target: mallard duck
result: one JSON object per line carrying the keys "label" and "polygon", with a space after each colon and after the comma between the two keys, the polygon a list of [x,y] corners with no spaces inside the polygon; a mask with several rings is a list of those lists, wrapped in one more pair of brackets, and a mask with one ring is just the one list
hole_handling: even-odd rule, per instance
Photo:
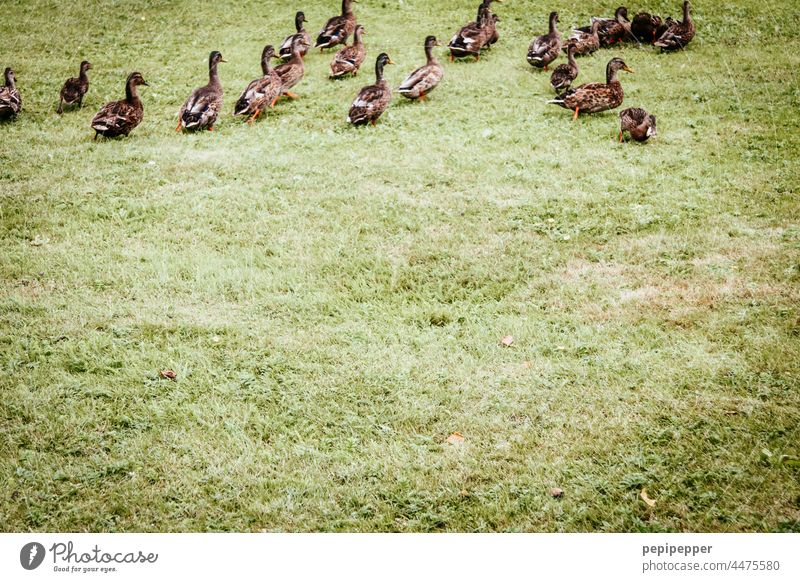
{"label": "mallard duck", "polygon": [[16,78],[12,69],[8,66],[4,72],[5,85],[0,88],[0,119],[7,119],[16,116],[20,111],[22,103],[20,92],[16,86]]}
{"label": "mallard duck", "polygon": [[305,44],[302,48],[301,53],[304,57],[311,42],[310,36],[303,25],[307,22],[303,11],[297,11],[295,18],[296,33],[287,36],[279,47],[279,57],[287,61],[291,57],[292,49],[292,41],[295,36],[300,35],[302,38]]}
{"label": "mallard duck", "polygon": [[453,36],[448,44],[450,52],[450,59],[466,57],[475,57],[476,61],[480,59],[480,50],[489,45],[494,37],[498,34],[495,25],[496,20],[490,9],[491,3],[495,1],[502,2],[502,0],[483,0],[479,6],[476,20],[465,25]]}
{"label": "mallard duck", "polygon": [[632,74],[633,72],[621,58],[613,58],[608,63],[606,69],[606,83],[594,83],[584,84],[569,90],[549,102],[574,111],[573,121],[578,117],[579,112],[588,113],[594,113],[613,109],[622,104],[624,93],[621,84],[616,77],[617,71],[624,70]]}
{"label": "mallard duck", "polygon": [[651,137],[656,135],[656,116],[648,114],[646,110],[639,108],[628,108],[620,112],[620,124],[619,141],[622,142],[624,132],[628,131],[630,135],[635,141],[642,142],[646,141]]}
{"label": "mallard duck", "polygon": [[89,82],[87,71],[91,69],[92,65],[89,61],[83,60],[80,65],[78,77],[69,78],[64,84],[60,92],[60,99],[57,114],[63,114],[63,104],[71,105],[76,104],[80,108],[82,105],[82,99],[88,90]]}
{"label": "mallard duck", "polygon": [[582,27],[574,30],[581,32],[590,32],[592,24],[596,21],[600,22],[598,34],[601,47],[609,47],[622,41],[627,36],[632,39],[634,37],[630,32],[630,24],[627,18],[628,12],[626,7],[620,6],[616,10],[613,18],[592,17],[589,26]]}
{"label": "mallard duck", "polygon": [[426,64],[409,74],[399,87],[398,90],[401,95],[407,98],[425,100],[427,94],[434,90],[443,78],[444,72],[443,68],[439,63],[433,53],[433,48],[440,45],[435,36],[431,36],[426,37],[424,44],[424,48],[427,60]]}
{"label": "mallard duck", "polygon": [[322,53],[322,49],[327,48],[346,43],[348,38],[354,31],[356,24],[356,18],[352,10],[352,2],[358,0],[342,0],[342,11],[341,15],[330,18],[318,35],[315,45]]}
{"label": "mallard duck", "polygon": [[143,119],[143,107],[139,97],[137,87],[142,85],[149,86],[140,72],[132,72],[126,80],[126,96],[124,100],[110,102],[102,107],[92,120],[91,125],[95,132],[94,140],[99,134],[108,137],[127,136]]}
{"label": "mallard duck", "polygon": [[630,24],[632,35],[641,42],[654,43],[660,35],[657,33],[660,29],[664,31],[662,19],[656,15],[652,15],[647,12],[636,13]]}
{"label": "mallard duck", "polygon": [[278,74],[270,65],[270,60],[276,56],[272,45],[266,45],[262,52],[261,63],[263,76],[250,82],[239,98],[234,109],[234,115],[247,116],[247,122],[251,123],[256,120],[266,107],[273,107],[282,92],[282,80]]}
{"label": "mallard duck", "polygon": [[357,73],[366,56],[366,49],[363,42],[363,35],[366,34],[363,26],[359,24],[354,31],[354,41],[352,45],[346,46],[338,51],[335,55],[330,65],[331,73],[329,78],[339,78],[349,74],[357,75]]}
{"label": "mallard duck", "polygon": [[675,23],[666,30],[653,44],[657,47],[661,48],[662,52],[668,50],[676,50],[681,49],[687,46],[695,36],[696,29],[690,14],[690,4],[688,0],[683,1],[683,21]]}
{"label": "mallard duck", "polygon": [[[499,33],[497,29],[497,22],[500,20],[497,14],[490,12],[487,19],[487,26],[489,33],[489,37],[487,41],[484,46],[487,48],[491,48],[492,45],[498,42],[499,38]],[[501,2],[503,0],[496,0]]]}
{"label": "mallard duck", "polygon": [[[574,30],[572,34],[569,38],[568,42],[575,45],[575,55],[580,56],[592,54],[600,48],[600,43],[598,31],[601,24],[599,20],[595,20],[592,24],[589,32]],[[569,46],[564,46],[562,50],[566,51]]]}
{"label": "mallard duck", "polygon": [[376,83],[362,88],[353,102],[348,113],[347,122],[356,125],[362,125],[368,123],[374,124],[388,106],[391,99],[391,88],[389,84],[384,78],[384,66],[394,64],[386,53],[381,53],[377,58],[375,67]]}
{"label": "mallard duck", "polygon": [[206,129],[212,131],[223,103],[223,90],[218,76],[217,67],[219,62],[226,62],[219,51],[211,51],[209,58],[209,82],[205,86],[195,89],[180,109],[178,125],[176,129],[179,133],[182,129],[193,131]]}
{"label": "mallard duck", "polygon": [[288,91],[293,87],[303,78],[305,70],[302,54],[302,48],[307,45],[303,39],[296,35],[293,40],[293,48],[292,57],[286,62],[276,67],[275,71],[281,79],[282,83],[282,89],[281,94],[294,99],[298,97],[297,94]]}
{"label": "mallard duck", "polygon": [[568,62],[557,66],[552,73],[550,82],[557,93],[561,90],[567,90],[578,75],[579,71],[578,66],[575,60],[575,53],[576,47],[574,43],[569,42],[567,48],[567,54]]}
{"label": "mallard duck", "polygon": [[558,13],[554,11],[549,14],[549,30],[548,34],[537,37],[530,44],[527,55],[527,61],[534,67],[548,69],[548,65],[557,58],[561,49],[562,42],[560,34],[556,28],[556,24],[559,20]]}

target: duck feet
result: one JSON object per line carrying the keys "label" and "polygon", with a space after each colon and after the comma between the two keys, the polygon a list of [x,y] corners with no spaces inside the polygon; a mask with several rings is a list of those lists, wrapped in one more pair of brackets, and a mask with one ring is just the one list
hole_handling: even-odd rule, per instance
{"label": "duck feet", "polygon": [[181,121],[180,119],[176,127],[176,132],[180,133],[182,128]]}
{"label": "duck feet", "polygon": [[579,112],[579,107],[576,107],[575,111],[574,109],[573,121],[574,121],[578,118]]}
{"label": "duck feet", "polygon": [[283,94],[292,99],[297,99],[299,96],[293,92],[285,91]]}
{"label": "duck feet", "polygon": [[623,134],[622,130],[620,130],[619,135],[619,143],[622,143],[623,139]]}

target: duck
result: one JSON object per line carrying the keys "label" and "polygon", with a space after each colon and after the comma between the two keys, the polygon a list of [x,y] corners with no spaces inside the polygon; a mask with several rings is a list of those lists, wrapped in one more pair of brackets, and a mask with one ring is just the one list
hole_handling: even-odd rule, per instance
{"label": "duck", "polygon": [[[488,15],[487,22],[487,26],[489,33],[489,38],[485,44],[485,48],[491,48],[491,46],[497,43],[499,39],[499,33],[497,29],[497,22],[499,22],[499,18],[497,14],[493,13],[490,11]],[[496,0],[499,1],[503,0]]]}
{"label": "duck", "polygon": [[435,46],[441,46],[434,35],[430,35],[425,38],[424,45],[424,49],[426,57],[426,64],[418,68],[408,75],[398,88],[398,91],[402,96],[413,100],[418,99],[424,101],[427,95],[436,88],[441,81],[444,75],[444,70],[432,52]]}
{"label": "duck", "polygon": [[557,58],[561,50],[562,42],[560,34],[557,29],[556,25],[559,20],[558,12],[554,11],[549,14],[549,30],[548,34],[537,37],[530,43],[527,55],[527,60],[532,67],[548,70],[548,65]]}
{"label": "duck", "polygon": [[123,135],[128,136],[131,131],[140,124],[143,118],[143,106],[138,94],[137,86],[149,86],[140,72],[133,72],[126,78],[126,95],[124,100],[110,102],[104,105],[94,117],[91,122],[91,127],[95,130],[94,140],[100,135],[111,138]]}
{"label": "duck", "polygon": [[207,129],[212,132],[223,103],[223,92],[217,69],[218,63],[226,62],[219,51],[211,51],[209,58],[209,82],[204,86],[194,90],[180,109],[178,124],[176,128],[177,133],[183,130],[194,131]]}
{"label": "duck", "polygon": [[638,142],[645,142],[651,137],[657,135],[656,128],[656,117],[645,110],[641,108],[628,108],[620,112],[620,124],[619,141],[623,142],[623,134],[626,130],[634,140]]}
{"label": "duck", "polygon": [[383,112],[387,109],[391,99],[391,87],[384,77],[384,66],[395,64],[386,53],[381,53],[376,60],[375,70],[376,78],[376,83],[362,88],[353,102],[348,113],[347,122],[353,125],[363,125],[367,123],[374,125]]}
{"label": "duck", "polygon": [[363,26],[359,24],[354,31],[354,41],[352,45],[343,47],[335,55],[330,65],[331,74],[329,78],[340,78],[348,74],[357,75],[358,71],[366,56],[366,49],[363,42],[363,35],[366,34]]}
{"label": "duck", "polygon": [[658,30],[661,30],[661,35],[666,30],[660,17],[646,12],[640,12],[635,15],[630,24],[631,30],[631,34],[640,42],[647,42],[651,44],[655,42],[660,35]]}
{"label": "duck", "polygon": [[465,25],[453,36],[448,44],[450,52],[450,58],[452,62],[455,58],[470,57],[475,57],[476,61],[480,59],[480,50],[489,45],[497,32],[494,17],[490,8],[492,1],[502,2],[502,0],[483,0],[479,6],[476,20]]}
{"label": "duck", "polygon": [[620,106],[623,102],[624,94],[620,81],[616,78],[618,70],[624,70],[630,73],[634,73],[621,58],[613,58],[607,63],[606,72],[606,83],[594,83],[584,84],[563,93],[547,103],[555,104],[574,111],[573,122],[578,116],[579,112],[588,113],[595,113],[613,109]]}
{"label": "duck", "polygon": [[585,32],[590,32],[592,24],[596,21],[600,22],[598,33],[601,47],[605,48],[619,43],[627,36],[631,38],[630,29],[630,24],[627,18],[628,12],[626,6],[619,6],[616,10],[613,18],[592,17],[589,26],[578,28],[574,31]]}
{"label": "duck", "polygon": [[304,57],[311,42],[311,38],[309,34],[305,29],[304,25],[307,21],[303,11],[298,11],[295,16],[295,21],[296,33],[288,35],[281,44],[278,52],[281,59],[287,60],[291,57],[292,51],[292,40],[297,35],[301,36],[307,46],[303,46],[301,53]]}
{"label": "duck", "polygon": [[283,83],[279,75],[270,65],[270,60],[277,57],[273,45],[266,45],[262,52],[261,63],[263,76],[250,82],[237,101],[234,110],[234,116],[247,116],[247,123],[253,123],[261,114],[266,107],[273,107],[282,92]]}
{"label": "duck", "polygon": [[688,0],[685,0],[682,5],[683,13],[683,20],[672,24],[653,44],[657,47],[661,48],[662,52],[681,49],[686,47],[694,37],[696,32],[695,26],[690,13],[690,4]]}
{"label": "duck", "polygon": [[[585,32],[578,30],[574,30],[567,42],[575,45],[575,56],[580,56],[592,54],[600,48],[600,43],[598,31],[601,24],[599,20],[595,20],[592,24],[589,32]],[[564,52],[568,49],[568,45],[563,47]]]}
{"label": "duck", "polygon": [[281,95],[285,95],[293,99],[298,98],[298,95],[288,90],[293,87],[303,78],[305,71],[304,61],[302,55],[302,47],[309,47],[302,38],[296,35],[292,42],[292,57],[286,62],[276,67],[275,71],[281,79],[282,83]]}
{"label": "duck", "polygon": [[330,18],[319,33],[315,44],[315,48],[320,48],[320,53],[325,48],[329,48],[341,44],[346,44],[348,38],[354,31],[356,24],[356,18],[352,9],[352,3],[358,0],[342,0],[342,4],[341,15]]}
{"label": "duck", "polygon": [[82,100],[89,88],[89,81],[87,73],[92,67],[91,63],[87,60],[80,62],[79,72],[79,76],[70,78],[65,82],[60,92],[60,99],[57,113],[62,115],[64,104],[71,105],[77,104],[78,108],[82,107]]}
{"label": "duck", "polygon": [[21,109],[22,103],[21,95],[16,85],[16,79],[15,74],[11,67],[7,67],[4,72],[4,86],[0,87],[0,120],[16,117]]}
{"label": "duck", "polygon": [[579,69],[575,59],[576,44],[569,42],[567,48],[567,54],[568,62],[557,66],[553,71],[550,82],[553,87],[557,92],[569,89],[572,83],[578,75]]}

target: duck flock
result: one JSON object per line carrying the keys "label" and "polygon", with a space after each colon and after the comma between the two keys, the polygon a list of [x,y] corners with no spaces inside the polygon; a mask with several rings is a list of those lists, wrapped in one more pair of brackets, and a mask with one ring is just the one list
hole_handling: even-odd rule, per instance
{"label": "duck flock", "polygon": [[[588,26],[574,29],[565,42],[558,30],[559,14],[550,12],[548,33],[533,39],[528,48],[527,61],[534,68],[545,71],[564,52],[568,62],[556,66],[551,73],[551,83],[557,96],[548,102],[572,111],[574,120],[581,113],[588,114],[619,108],[625,96],[616,72],[633,72],[621,58],[612,58],[607,64],[605,81],[572,86],[580,71],[576,58],[626,42],[651,44],[663,51],[683,50],[695,36],[689,1],[682,4],[682,20],[675,20],[641,12],[629,21],[627,8],[619,7],[612,18],[592,18]],[[311,46],[311,38],[305,28],[307,21],[302,11],[295,14],[295,32],[287,36],[276,51],[273,45],[264,46],[261,57],[262,75],[249,83],[236,101],[233,114],[253,123],[266,110],[274,107],[282,97],[298,98],[291,90],[305,77],[304,61]],[[357,74],[366,57],[364,41],[365,28],[357,22],[352,3],[358,0],[342,0],[341,14],[330,18],[319,33],[313,46],[322,50],[344,45],[334,55],[330,65],[331,79]],[[223,90],[217,70],[218,64],[226,62],[219,51],[212,51],[209,58],[209,82],[192,92],[180,109],[176,131],[212,130],[223,107]],[[141,73],[133,72],[126,78],[125,98],[105,104],[90,123],[96,138],[126,136],[143,120],[143,107],[137,87],[148,85]],[[480,59],[481,53],[499,41],[498,16],[491,11],[492,0],[482,0],[475,20],[460,28],[447,45],[451,60],[466,58]],[[375,64],[376,82],[361,89],[350,106],[346,122],[355,125],[374,124],[389,105],[393,91],[384,75],[384,66],[394,64],[387,53],[380,53]],[[440,84],[445,71],[433,53],[439,43],[434,35],[424,39],[426,63],[409,74],[397,89],[401,96],[413,100],[422,100]],[[645,141],[656,133],[656,118],[642,108],[628,108],[620,112],[620,142],[626,131],[635,141]],[[88,71],[93,67],[89,61],[82,61],[78,77],[67,79],[60,92],[57,113],[63,114],[65,105],[79,108],[89,88]],[[5,68],[5,85],[0,88],[0,120],[16,117],[22,108],[22,99],[12,67]],[[283,61],[273,68],[272,59]],[[354,43],[346,44],[351,35]]]}

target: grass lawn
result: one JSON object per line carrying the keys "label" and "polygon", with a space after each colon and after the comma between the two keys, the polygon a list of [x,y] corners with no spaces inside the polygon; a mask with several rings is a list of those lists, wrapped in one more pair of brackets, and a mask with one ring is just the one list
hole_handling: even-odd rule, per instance
{"label": "grass lawn", "polygon": [[[354,9],[367,31],[367,61],[357,79],[327,80],[329,54],[310,53],[297,101],[284,101],[251,128],[229,116],[240,91],[258,73],[261,48],[292,31],[295,10],[305,10],[313,34],[340,8],[338,0],[199,3],[187,0],[57,3],[50,0],[12,0],[2,3],[0,66],[15,68],[25,109],[16,121],[0,125],[0,528],[5,531],[800,531],[800,329],[800,84],[800,5],[774,0],[699,0],[693,10],[699,33],[686,52],[662,55],[652,48],[625,47],[580,59],[580,82],[603,80],[606,61],[621,55],[636,74],[620,73],[628,106],[642,106],[658,116],[658,137],[645,144],[617,143],[618,111],[578,118],[550,104],[549,74],[533,70],[524,60],[529,40],[546,30],[548,11],[558,9],[563,30],[613,12],[616,3],[515,0],[496,5],[501,41],[479,61],[445,62],[445,80],[426,103],[402,102],[398,94],[376,127],[350,128],[344,119],[358,88],[373,81],[373,60],[383,49],[399,64],[386,70],[393,87],[424,61],[422,41],[430,33],[444,42],[474,15],[478,0],[362,0]],[[209,51],[221,50],[225,111],[213,134],[176,135],[176,113],[191,89],[205,83]],[[135,69],[143,73],[144,122],[126,139],[92,142],[91,118],[105,101],[123,96],[125,76]],[[83,109],[56,116],[59,87],[85,57],[94,64]],[[650,0],[628,8],[679,17],[680,1]],[[176,371],[176,381],[158,377],[162,368]]]}

